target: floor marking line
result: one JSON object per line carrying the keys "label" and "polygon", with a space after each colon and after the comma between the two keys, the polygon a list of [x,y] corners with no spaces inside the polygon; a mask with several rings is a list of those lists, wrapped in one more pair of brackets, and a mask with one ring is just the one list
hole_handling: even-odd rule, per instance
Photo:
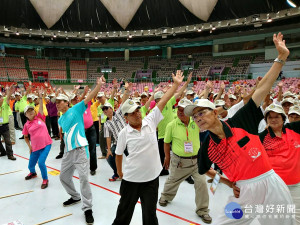
{"label": "floor marking line", "polygon": [[71,213],[69,214],[68,214],[58,217],[45,221],[37,224],[35,225],[42,225],[53,221],[61,219],[65,217],[71,216],[73,214]]}
{"label": "floor marking line", "polygon": [[[173,214],[163,210],[157,208],[157,212],[158,211],[165,214],[181,220],[195,225],[201,225],[201,224],[194,222],[179,216]],[[117,195],[121,195],[119,193],[104,187],[94,183],[90,182],[88,182],[92,185],[100,188],[115,194]],[[24,159],[29,160],[28,158],[21,156],[17,154],[14,154],[14,155]],[[61,171],[52,167],[48,166],[46,167],[60,172]],[[79,179],[79,177],[75,176],[73,176],[74,178]],[[140,203],[140,201],[137,202]]]}
{"label": "floor marking line", "polygon": [[18,172],[23,170],[15,170],[17,171],[13,171],[0,174],[0,176],[3,175],[5,175]]}
{"label": "floor marking line", "polygon": [[2,196],[0,198],[1,199],[15,196],[24,194],[33,192],[33,190],[30,191],[22,192],[8,195]]}

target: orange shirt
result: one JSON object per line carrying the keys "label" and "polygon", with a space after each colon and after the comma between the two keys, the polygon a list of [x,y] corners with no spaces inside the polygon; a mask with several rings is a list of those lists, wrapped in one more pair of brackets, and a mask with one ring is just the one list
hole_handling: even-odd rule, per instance
{"label": "orange shirt", "polygon": [[12,111],[13,111],[13,107],[15,100],[10,100],[9,104]]}

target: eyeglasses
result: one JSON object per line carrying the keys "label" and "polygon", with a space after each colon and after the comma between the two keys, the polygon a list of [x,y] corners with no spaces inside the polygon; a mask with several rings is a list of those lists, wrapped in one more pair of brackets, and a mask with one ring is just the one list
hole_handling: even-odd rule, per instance
{"label": "eyeglasses", "polygon": [[208,111],[212,111],[209,109],[206,109],[202,110],[193,115],[192,117],[194,120],[198,117],[203,117]]}

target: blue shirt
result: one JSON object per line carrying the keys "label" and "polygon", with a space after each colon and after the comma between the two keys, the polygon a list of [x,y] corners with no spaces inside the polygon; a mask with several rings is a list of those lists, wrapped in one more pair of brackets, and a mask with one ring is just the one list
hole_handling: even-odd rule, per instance
{"label": "blue shirt", "polygon": [[88,151],[88,147],[87,149],[88,143],[85,134],[84,123],[83,118],[83,114],[87,108],[87,105],[84,104],[84,101],[81,101],[81,102],[68,109],[60,118],[58,121],[59,125],[61,126],[64,133],[64,138],[66,149],[66,151],[70,151],[80,147],[85,147],[87,155],[88,156],[89,156]]}

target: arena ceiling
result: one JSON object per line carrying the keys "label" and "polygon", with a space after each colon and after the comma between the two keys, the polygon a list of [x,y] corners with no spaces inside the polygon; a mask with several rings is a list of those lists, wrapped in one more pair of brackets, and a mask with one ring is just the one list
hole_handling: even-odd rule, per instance
{"label": "arena ceiling", "polygon": [[203,30],[212,31],[218,28],[234,29],[238,26],[243,27],[240,29],[247,29],[260,26],[270,20],[274,20],[273,26],[279,21],[285,20],[289,23],[299,23],[300,19],[300,0],[293,0],[297,7],[293,8],[284,0],[181,0],[62,0],[0,0],[0,33],[6,34],[6,37],[15,34],[19,36],[26,35],[30,37],[55,37],[81,39],[88,41],[92,38],[95,39],[107,38],[105,39],[140,37],[172,36],[191,33]]}

